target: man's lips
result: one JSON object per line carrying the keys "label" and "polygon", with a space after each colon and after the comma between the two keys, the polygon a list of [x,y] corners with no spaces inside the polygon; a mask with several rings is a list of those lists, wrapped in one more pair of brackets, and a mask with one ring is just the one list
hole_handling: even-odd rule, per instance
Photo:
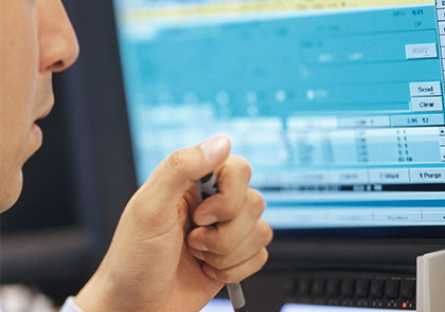
{"label": "man's lips", "polygon": [[44,109],[40,115],[39,114],[36,120],[39,120],[44,118],[48,116],[51,112],[53,108],[54,104],[52,102],[51,105],[49,105],[45,110]]}
{"label": "man's lips", "polygon": [[36,136],[39,143],[39,145],[40,147],[43,141],[43,132],[39,125],[35,122],[46,117],[50,114],[54,105],[54,104],[53,100],[38,116],[34,122],[31,126],[31,132]]}

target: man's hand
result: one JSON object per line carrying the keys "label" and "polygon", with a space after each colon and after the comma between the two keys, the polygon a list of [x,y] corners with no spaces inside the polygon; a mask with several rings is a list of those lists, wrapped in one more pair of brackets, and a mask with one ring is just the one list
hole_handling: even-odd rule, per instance
{"label": "man's hand", "polygon": [[[259,193],[248,187],[251,171],[247,163],[239,158],[229,157],[230,141],[225,137],[214,137],[197,146],[176,151],[162,163],[129,202],[123,214],[108,252],[96,273],[74,300],[85,312],[140,311],[167,311],[196,312],[203,308],[226,283],[238,282],[261,269],[268,257],[265,246],[272,240],[272,231],[267,223],[260,218],[264,208],[264,201]],[[198,206],[195,185],[197,180],[213,171],[217,174],[218,193],[208,198]]]}

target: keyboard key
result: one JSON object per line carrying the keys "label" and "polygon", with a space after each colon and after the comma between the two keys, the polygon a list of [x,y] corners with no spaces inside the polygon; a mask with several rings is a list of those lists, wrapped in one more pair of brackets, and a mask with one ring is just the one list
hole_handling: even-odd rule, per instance
{"label": "keyboard key", "polygon": [[369,294],[370,279],[360,279],[357,281],[356,288],[356,293],[359,298],[367,298]]}
{"label": "keyboard key", "polygon": [[354,293],[355,280],[351,279],[343,279],[341,285],[341,295],[345,297],[349,297],[349,298],[353,297]]}
{"label": "keyboard key", "polygon": [[311,286],[311,281],[308,279],[303,279],[299,281],[297,285],[297,295],[304,296],[306,296],[310,294]]}
{"label": "keyboard key", "polygon": [[395,299],[399,297],[400,281],[399,279],[392,279],[387,281],[386,286],[385,292],[388,299]]}
{"label": "keyboard key", "polygon": [[413,279],[409,279],[404,281],[403,281],[401,285],[401,295],[403,299],[413,299],[415,294],[415,280]]}
{"label": "keyboard key", "polygon": [[338,279],[329,279],[327,283],[326,291],[328,296],[333,296],[337,297],[339,293],[340,287],[340,283]]}
{"label": "keyboard key", "polygon": [[372,297],[378,299],[383,298],[384,292],[385,280],[381,279],[377,279],[373,281],[372,281],[370,289]]}
{"label": "keyboard key", "polygon": [[323,279],[316,279],[313,283],[312,287],[312,291],[313,295],[317,296],[321,296],[324,295],[325,291],[325,280]]}

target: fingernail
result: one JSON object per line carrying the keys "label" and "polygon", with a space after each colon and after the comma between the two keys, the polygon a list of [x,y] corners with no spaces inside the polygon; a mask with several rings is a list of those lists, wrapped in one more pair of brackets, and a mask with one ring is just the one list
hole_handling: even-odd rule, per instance
{"label": "fingernail", "polygon": [[205,254],[201,251],[197,250],[193,248],[189,248],[189,249],[193,256],[195,256],[197,259],[205,261],[203,260],[205,260],[204,255]]}
{"label": "fingernail", "polygon": [[198,216],[195,221],[196,225],[199,226],[208,226],[213,224],[217,222],[217,218],[213,215],[209,214],[203,214],[205,215]]}
{"label": "fingernail", "polygon": [[228,142],[228,138],[224,136],[218,136],[209,139],[200,144],[200,147],[207,161],[212,162],[217,156],[217,155],[221,153],[223,149],[227,148]]}
{"label": "fingernail", "polygon": [[192,248],[199,251],[207,251],[209,250],[205,244],[201,241],[193,239],[190,243],[189,243]]}

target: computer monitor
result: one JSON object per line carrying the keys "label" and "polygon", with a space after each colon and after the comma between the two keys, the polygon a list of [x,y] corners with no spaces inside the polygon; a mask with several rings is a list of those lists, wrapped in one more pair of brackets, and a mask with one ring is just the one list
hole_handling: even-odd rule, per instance
{"label": "computer monitor", "polygon": [[440,9],[436,9],[434,1],[413,1],[115,1],[130,122],[139,185],[148,178],[156,166],[175,149],[196,144],[213,134],[227,133],[233,140],[233,153],[247,158],[253,169],[251,185],[263,193],[267,203],[265,217],[276,230],[388,227],[445,226],[445,131],[443,95],[443,75],[440,34]]}
{"label": "computer monitor", "polygon": [[430,0],[342,1],[279,0],[217,1],[140,1],[114,0],[135,165],[139,185],[148,178],[156,166],[175,149],[196,144],[216,133],[227,133],[233,141],[232,153],[246,158],[253,168],[251,186],[261,191],[267,203],[264,218],[272,225],[278,238],[271,248],[272,257],[280,258],[272,267],[294,277],[282,278],[278,284],[288,284],[278,296],[288,302],[320,304],[414,309],[415,257],[431,248],[430,243],[443,245],[445,222],[445,118],[444,112],[445,3]]}

